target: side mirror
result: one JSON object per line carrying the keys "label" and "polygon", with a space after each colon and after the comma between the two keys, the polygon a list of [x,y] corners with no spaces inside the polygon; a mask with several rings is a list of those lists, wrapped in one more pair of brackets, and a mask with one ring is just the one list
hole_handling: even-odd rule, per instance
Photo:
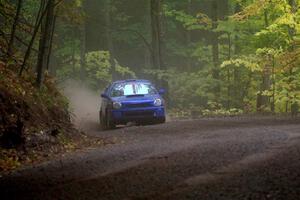
{"label": "side mirror", "polygon": [[101,97],[104,98],[108,98],[108,97],[105,93],[101,93]]}
{"label": "side mirror", "polygon": [[165,89],[159,89],[159,93],[160,95],[164,95],[166,93]]}

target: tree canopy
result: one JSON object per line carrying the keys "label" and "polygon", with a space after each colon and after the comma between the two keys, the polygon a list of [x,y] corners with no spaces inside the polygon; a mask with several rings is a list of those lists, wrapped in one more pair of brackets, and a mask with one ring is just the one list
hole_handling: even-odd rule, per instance
{"label": "tree canopy", "polygon": [[35,86],[42,87],[45,73],[55,77],[57,82],[73,79],[83,82],[96,90],[101,90],[113,80],[131,78],[146,78],[167,89],[168,106],[180,112],[198,112],[203,114],[218,113],[232,113],[267,112],[278,113],[297,112],[300,101],[300,49],[300,23],[299,0],[137,0],[25,0],[0,0],[0,52],[1,60],[19,66],[15,71],[21,77],[28,73],[36,73]]}

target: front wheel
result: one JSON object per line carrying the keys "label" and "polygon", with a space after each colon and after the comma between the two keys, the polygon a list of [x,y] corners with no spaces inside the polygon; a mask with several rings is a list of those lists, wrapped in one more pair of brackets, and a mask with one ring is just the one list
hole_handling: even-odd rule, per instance
{"label": "front wheel", "polygon": [[115,129],[116,127],[115,123],[113,122],[108,118],[106,120],[106,125],[107,129]]}
{"label": "front wheel", "polygon": [[158,124],[162,124],[166,122],[166,117],[162,117],[158,119],[157,122]]}
{"label": "front wheel", "polygon": [[100,125],[101,129],[104,130],[114,129],[115,128],[115,124],[109,119],[107,113],[104,117],[101,110],[99,113],[99,117]]}
{"label": "front wheel", "polygon": [[100,111],[99,114],[99,122],[101,130],[106,130],[107,129],[106,126],[106,121],[102,113],[102,111]]}
{"label": "front wheel", "polygon": [[152,124],[162,124],[166,122],[166,118],[165,117],[162,117],[158,118],[152,121]]}

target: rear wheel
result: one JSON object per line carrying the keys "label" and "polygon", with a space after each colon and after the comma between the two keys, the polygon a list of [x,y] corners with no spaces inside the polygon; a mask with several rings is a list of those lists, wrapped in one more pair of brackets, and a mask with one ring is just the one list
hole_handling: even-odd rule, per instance
{"label": "rear wheel", "polygon": [[103,115],[101,110],[99,113],[99,119],[101,130],[106,130],[107,129],[106,125],[106,121],[104,116]]}

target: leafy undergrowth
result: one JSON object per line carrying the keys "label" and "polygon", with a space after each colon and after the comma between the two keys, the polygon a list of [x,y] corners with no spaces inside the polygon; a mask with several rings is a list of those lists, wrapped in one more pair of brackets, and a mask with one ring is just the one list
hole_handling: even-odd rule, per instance
{"label": "leafy undergrowth", "polygon": [[0,172],[7,172],[15,169],[23,165],[33,164],[63,153],[75,150],[87,145],[94,145],[103,144],[104,142],[98,139],[92,139],[77,131],[70,122],[70,115],[68,111],[68,100],[55,88],[54,80],[50,77],[46,75],[44,83],[41,89],[34,88],[34,78],[33,74],[27,73],[20,78],[14,68],[0,61],[0,152]]}
{"label": "leafy undergrowth", "polygon": [[187,119],[192,118],[211,117],[228,117],[244,115],[245,114],[243,111],[243,110],[233,108],[231,109],[220,108],[214,109],[206,109],[199,107],[194,107],[196,106],[188,108],[183,109],[177,108],[170,109],[168,112],[169,116],[173,119]]}

